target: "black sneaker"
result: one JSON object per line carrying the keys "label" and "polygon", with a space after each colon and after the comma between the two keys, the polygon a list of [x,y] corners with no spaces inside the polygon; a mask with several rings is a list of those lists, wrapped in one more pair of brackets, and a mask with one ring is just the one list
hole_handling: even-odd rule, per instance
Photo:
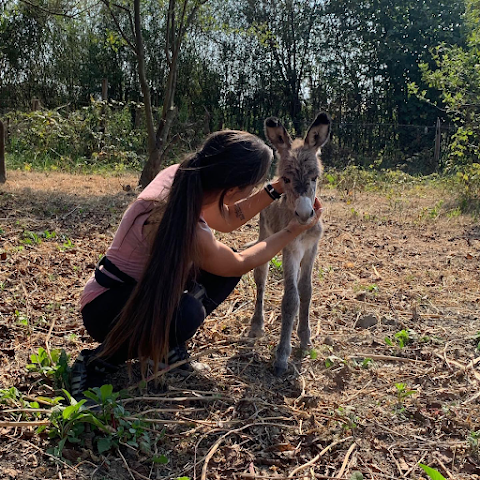
{"label": "black sneaker", "polygon": [[[190,355],[188,352],[185,344],[181,344],[174,347],[169,351],[167,359],[167,365],[160,363],[158,368],[163,369],[180,361],[189,359]],[[194,360],[193,361],[189,361],[180,365],[172,371],[186,376],[195,373],[204,373],[211,370],[209,366]]]}
{"label": "black sneaker", "polygon": [[[180,344],[170,350],[168,354],[168,365],[171,365],[180,361],[189,359],[190,356],[186,348],[185,344]],[[189,362],[188,362],[181,365],[177,368],[188,371],[193,371],[193,370]]]}
{"label": "black sneaker", "polygon": [[72,367],[71,374],[71,395],[78,401],[85,398],[82,393],[90,388],[100,387],[108,382],[107,376],[117,371],[118,367],[114,366],[95,356],[95,350],[85,350],[80,352]]}

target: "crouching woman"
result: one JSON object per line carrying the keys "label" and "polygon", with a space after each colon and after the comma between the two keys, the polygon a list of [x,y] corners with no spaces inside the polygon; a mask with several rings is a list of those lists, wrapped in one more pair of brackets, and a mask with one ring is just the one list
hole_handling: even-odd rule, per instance
{"label": "crouching woman", "polygon": [[95,350],[82,350],[72,369],[72,394],[79,397],[84,390],[106,383],[107,375],[128,359],[140,359],[143,373],[150,362],[155,369],[188,358],[185,342],[191,338],[207,316],[230,294],[243,274],[267,262],[300,234],[316,224],[320,216],[320,205],[316,201],[313,220],[305,226],[293,221],[287,227],[241,252],[237,252],[215,238],[210,228],[226,233],[236,230],[282,195],[283,181],[278,180],[260,189],[255,189],[264,182],[273,157],[272,150],[258,137],[243,131],[223,130],[210,135],[198,152],[188,157],[179,165],[173,165],[161,171],[125,212],[111,245],[84,289],[81,300],[81,311],[86,331],[100,344]]}

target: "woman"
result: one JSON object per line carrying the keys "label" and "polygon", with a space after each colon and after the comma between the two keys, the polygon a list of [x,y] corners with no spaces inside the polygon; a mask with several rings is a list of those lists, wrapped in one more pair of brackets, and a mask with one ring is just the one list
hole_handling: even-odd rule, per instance
{"label": "woman", "polygon": [[239,228],[280,196],[283,191],[282,181],[278,180],[253,193],[255,187],[263,183],[272,160],[272,150],[257,137],[242,131],[223,130],[210,135],[199,152],[189,157],[179,165],[171,166],[161,171],[126,211],[111,245],[97,267],[94,275],[86,284],[81,300],[82,317],[87,331],[100,345],[96,350],[82,350],[72,369],[72,392],[74,396],[89,388],[105,384],[105,375],[114,371],[118,365],[129,359],[139,358],[144,373],[149,361],[157,369],[164,363],[170,364],[188,358],[185,345],[205,319],[231,292],[243,274],[267,262],[301,233],[318,222],[321,210],[319,202],[315,202],[316,214],[309,225],[301,225],[295,221],[279,232],[239,253],[215,239],[210,227],[221,232],[229,232]]}

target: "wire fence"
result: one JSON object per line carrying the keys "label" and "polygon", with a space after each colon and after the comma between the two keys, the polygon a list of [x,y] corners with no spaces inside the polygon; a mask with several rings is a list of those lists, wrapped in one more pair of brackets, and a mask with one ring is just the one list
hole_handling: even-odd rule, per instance
{"label": "wire fence", "polygon": [[352,164],[365,167],[373,165],[383,168],[400,168],[411,173],[430,173],[441,169],[445,161],[452,136],[455,130],[453,126],[442,124],[439,119],[436,125],[409,125],[389,123],[332,123],[332,135],[331,140],[322,151],[322,159],[325,165],[340,168]]}

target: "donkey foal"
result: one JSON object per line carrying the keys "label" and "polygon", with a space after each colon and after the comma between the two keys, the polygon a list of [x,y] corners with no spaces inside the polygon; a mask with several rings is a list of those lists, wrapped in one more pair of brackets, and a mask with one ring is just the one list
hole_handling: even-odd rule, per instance
{"label": "donkey foal", "polygon": [[[292,139],[278,119],[271,117],[265,120],[265,131],[267,137],[275,149],[278,157],[277,175],[282,177],[285,187],[285,192],[281,199],[273,203],[260,213],[260,222],[259,241],[284,228],[295,217],[301,223],[307,223],[314,214],[313,207],[316,191],[317,179],[323,170],[319,157],[320,149],[328,140],[330,133],[330,120],[327,114],[320,113],[309,128],[304,139]],[[282,324],[280,341],[276,353],[274,368],[275,375],[280,376],[287,370],[287,362],[292,350],[291,338],[295,318],[299,310],[299,318],[297,332],[300,339],[302,351],[310,346],[309,310],[312,292],[311,276],[319,239],[324,231],[320,221],[317,225],[303,233],[283,249],[284,294],[281,307]],[[268,272],[268,263],[254,269],[254,277],[257,287],[257,295],[255,309],[251,324],[250,337],[260,337],[264,332],[264,296],[266,280]]]}

